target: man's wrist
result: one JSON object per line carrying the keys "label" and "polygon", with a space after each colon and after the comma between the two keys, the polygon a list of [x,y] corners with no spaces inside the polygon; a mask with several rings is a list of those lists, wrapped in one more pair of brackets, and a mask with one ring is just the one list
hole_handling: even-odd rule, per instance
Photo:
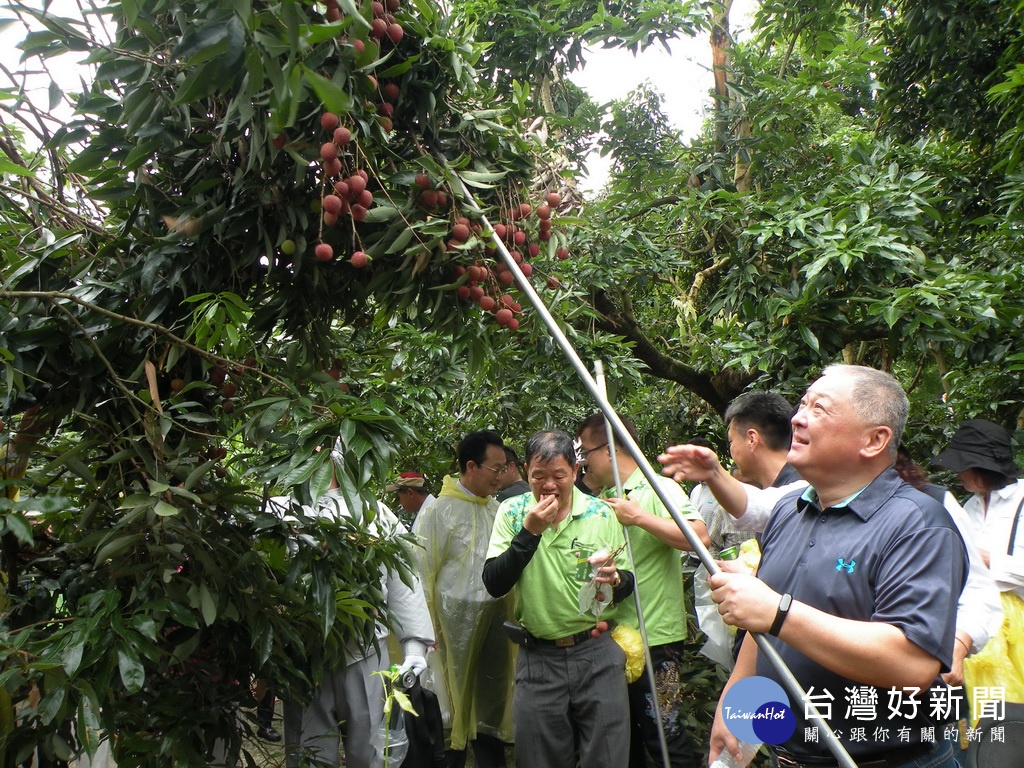
{"label": "man's wrist", "polygon": [[781,596],[774,620],[767,633],[773,636],[777,636],[781,629],[787,617],[792,604],[792,594],[786,593]]}

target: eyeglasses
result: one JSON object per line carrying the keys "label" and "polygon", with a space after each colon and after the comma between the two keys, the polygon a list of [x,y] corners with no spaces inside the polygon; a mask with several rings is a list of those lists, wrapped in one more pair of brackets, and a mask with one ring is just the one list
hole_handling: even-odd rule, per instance
{"label": "eyeglasses", "polygon": [[507,469],[509,465],[505,464],[498,468],[491,467],[485,464],[478,464],[478,466],[488,470],[496,475],[504,473]]}
{"label": "eyeglasses", "polygon": [[593,452],[604,448],[608,446],[608,442],[606,442],[588,449],[579,451],[579,457],[584,460],[586,459],[589,454]]}

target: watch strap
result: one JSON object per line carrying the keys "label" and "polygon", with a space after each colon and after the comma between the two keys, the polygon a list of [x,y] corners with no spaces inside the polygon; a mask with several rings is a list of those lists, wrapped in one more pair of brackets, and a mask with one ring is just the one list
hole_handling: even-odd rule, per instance
{"label": "watch strap", "polygon": [[790,609],[792,602],[792,594],[786,593],[781,597],[775,618],[768,632],[771,636],[777,636],[783,625]]}

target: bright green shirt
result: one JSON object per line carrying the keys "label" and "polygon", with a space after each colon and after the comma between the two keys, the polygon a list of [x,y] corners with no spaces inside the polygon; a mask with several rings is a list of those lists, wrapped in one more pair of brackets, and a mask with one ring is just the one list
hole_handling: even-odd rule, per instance
{"label": "bright green shirt", "polygon": [[[634,571],[649,645],[654,646],[685,640],[687,636],[687,620],[680,552],[645,530],[632,525],[628,530],[635,567]],[[673,519],[638,467],[623,484],[628,496],[638,503],[641,509],[662,518]],[[678,483],[668,478],[659,478],[659,487],[675,504],[687,520],[703,521]],[[639,626],[634,600],[630,597],[619,609],[616,619],[635,628]],[[628,557],[619,559],[621,567],[629,570]]]}
{"label": "bright green shirt", "polygon": [[[536,637],[554,639],[578,633],[594,626],[597,619],[590,612],[581,615],[579,607],[579,592],[590,580],[591,568],[585,560],[602,547],[612,552],[624,544],[623,530],[610,506],[602,500],[589,496],[574,488],[570,513],[556,528],[550,527],[543,532],[537,549],[515,586],[515,615],[520,624]],[[531,492],[509,499],[501,504],[496,517],[486,557],[490,559],[504,553],[521,530],[527,513],[536,502]],[[614,617],[619,606],[612,605],[601,612],[601,621]],[[624,550],[616,559],[616,563],[624,568]]]}

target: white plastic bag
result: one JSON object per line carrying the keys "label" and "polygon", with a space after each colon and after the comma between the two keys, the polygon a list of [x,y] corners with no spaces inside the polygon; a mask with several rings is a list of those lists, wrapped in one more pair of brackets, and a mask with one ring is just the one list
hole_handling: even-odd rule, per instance
{"label": "white plastic bag", "polygon": [[[372,743],[376,754],[375,765],[391,768],[400,768],[409,750],[409,743],[405,725],[405,712],[396,703],[389,717],[381,723],[373,737]],[[390,728],[386,725],[390,719]]]}
{"label": "white plastic bag", "polygon": [[708,572],[702,564],[695,570],[693,579],[694,589],[694,608],[700,629],[707,637],[707,641],[700,650],[702,654],[729,670],[733,669],[734,661],[732,652],[735,634],[730,627],[726,625],[711,597],[711,591],[708,581]]}

